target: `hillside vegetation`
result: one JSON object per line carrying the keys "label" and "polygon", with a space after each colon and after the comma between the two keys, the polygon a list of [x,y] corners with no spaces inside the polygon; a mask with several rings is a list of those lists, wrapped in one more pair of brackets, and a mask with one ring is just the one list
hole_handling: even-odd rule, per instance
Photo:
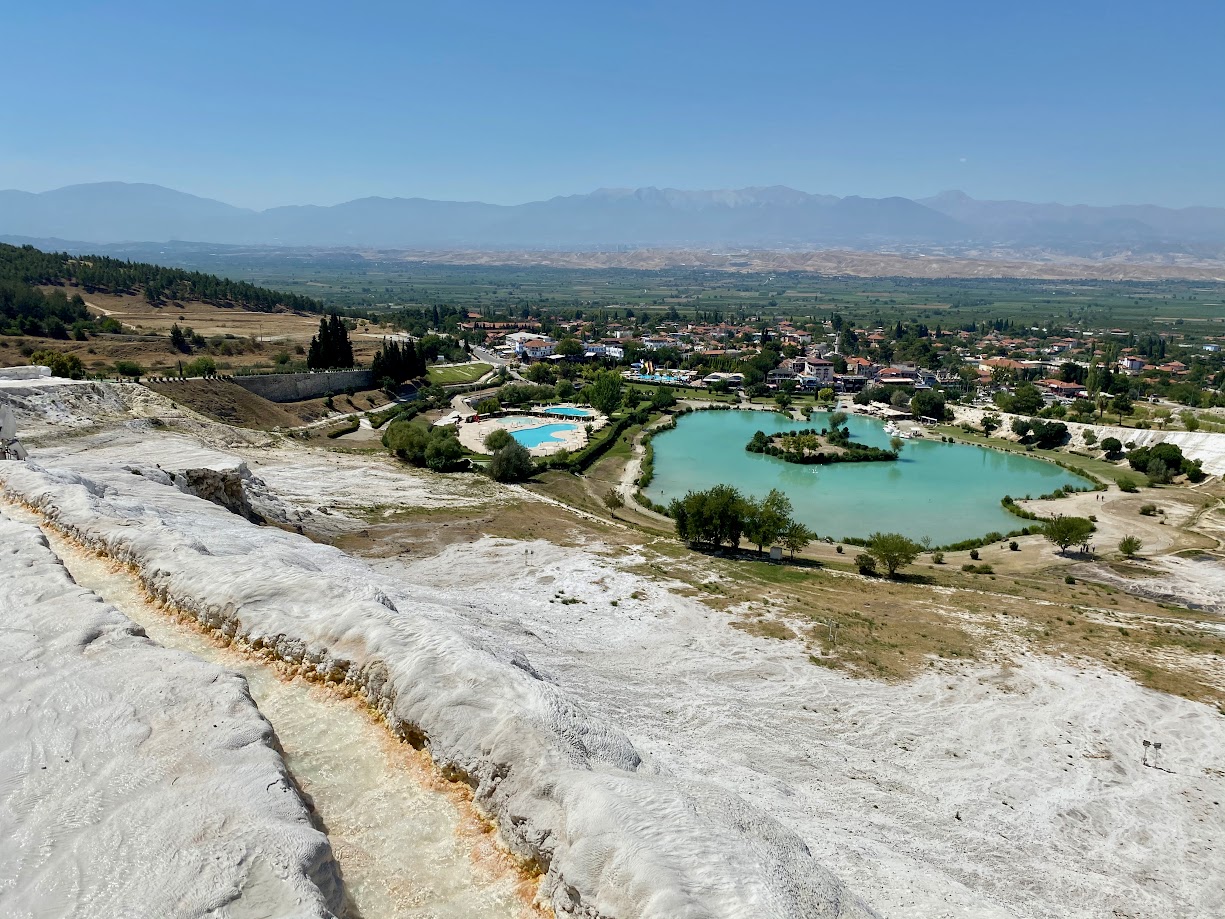
{"label": "hillside vegetation", "polygon": [[76,286],[88,293],[98,292],[121,295],[141,294],[150,304],[170,300],[196,301],[260,312],[296,311],[324,312],[324,306],[312,297],[273,290],[242,281],[232,281],[215,275],[99,256],[74,257],[64,253],[47,253],[30,246],[17,247],[0,243],[0,306],[8,326],[16,322],[18,333],[40,334],[48,322],[54,319],[66,326],[90,320],[80,295],[71,299],[41,292],[38,288]]}

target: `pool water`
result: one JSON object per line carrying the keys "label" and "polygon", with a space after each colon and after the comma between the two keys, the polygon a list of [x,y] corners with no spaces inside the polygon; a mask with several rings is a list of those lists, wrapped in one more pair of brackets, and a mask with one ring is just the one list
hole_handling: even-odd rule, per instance
{"label": "pool water", "polygon": [[517,430],[511,432],[512,437],[522,445],[530,449],[552,441],[562,440],[557,435],[564,432],[575,431],[578,425],[570,423],[553,423]]}
{"label": "pool water", "polygon": [[544,410],[547,414],[581,417],[590,417],[592,412],[584,409],[573,407],[551,407]]}
{"label": "pool water", "polygon": [[[864,538],[877,531],[902,533],[916,540],[928,535],[936,545],[951,543],[997,531],[1003,533],[1022,528],[1027,522],[1007,513],[999,503],[1004,495],[1037,497],[1064,485],[1087,486],[1089,481],[1043,460],[971,445],[941,443],[935,438],[906,440],[897,462],[835,464],[824,466],[791,464],[769,455],[750,453],[743,448],[758,429],[768,433],[825,426],[825,414],[817,413],[810,422],[798,422],[774,412],[734,410],[696,412],[680,418],[676,428],[654,437],[654,478],[644,493],[653,501],[664,505],[691,490],[702,490],[718,484],[732,484],[748,495],[763,496],[774,487],[788,494],[796,517],[822,536]],[[857,443],[888,449],[890,438],[879,421],[851,414],[847,427]]]}

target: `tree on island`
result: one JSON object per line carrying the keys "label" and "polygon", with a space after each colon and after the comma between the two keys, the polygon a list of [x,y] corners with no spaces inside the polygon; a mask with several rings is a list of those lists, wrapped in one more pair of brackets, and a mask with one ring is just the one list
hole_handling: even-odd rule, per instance
{"label": "tree on island", "polygon": [[912,563],[923,550],[922,545],[901,534],[877,532],[870,536],[865,547],[868,555],[885,567],[890,578],[894,577],[898,569]]}

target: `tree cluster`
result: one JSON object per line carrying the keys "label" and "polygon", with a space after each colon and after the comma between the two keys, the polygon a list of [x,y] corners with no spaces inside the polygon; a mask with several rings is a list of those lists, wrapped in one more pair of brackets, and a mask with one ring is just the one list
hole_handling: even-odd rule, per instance
{"label": "tree cluster", "polygon": [[678,537],[691,545],[705,544],[717,547],[725,544],[736,549],[745,537],[762,552],[766,546],[781,544],[790,550],[792,556],[815,539],[816,535],[803,524],[793,519],[790,499],[777,488],[761,499],[745,496],[731,485],[719,485],[704,491],[690,491],[682,498],[672,500],[667,511],[674,520]]}
{"label": "tree cluster", "polygon": [[463,449],[459,442],[454,427],[431,427],[405,419],[398,419],[390,423],[382,439],[383,445],[399,458],[413,465],[441,472],[452,471],[466,466]]}
{"label": "tree cluster", "polygon": [[1183,455],[1179,446],[1171,443],[1160,443],[1150,447],[1142,447],[1134,449],[1127,453],[1127,459],[1130,466],[1137,471],[1144,473],[1152,484],[1167,484],[1177,475],[1184,474],[1192,482],[1202,481],[1205,477],[1201,461],[1189,459]]}
{"label": "tree cluster", "polygon": [[394,389],[408,380],[424,377],[426,373],[425,361],[411,340],[402,343],[396,340],[389,341],[385,340],[374,356],[372,364],[373,379],[381,385],[385,385],[385,381],[390,381]]}
{"label": "tree cluster", "polygon": [[336,313],[328,317],[321,318],[318,333],[311,340],[307,356],[308,367],[313,370],[318,369],[349,368],[354,364],[353,351],[346,325]]}

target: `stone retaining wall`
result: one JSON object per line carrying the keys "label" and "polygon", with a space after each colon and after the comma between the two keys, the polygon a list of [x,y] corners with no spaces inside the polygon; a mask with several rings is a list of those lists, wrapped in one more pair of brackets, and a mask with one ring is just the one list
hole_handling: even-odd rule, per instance
{"label": "stone retaining wall", "polygon": [[372,370],[337,370],[316,372],[236,376],[232,378],[235,383],[263,398],[275,402],[292,402],[321,397],[330,393],[335,394],[369,388],[374,384]]}

